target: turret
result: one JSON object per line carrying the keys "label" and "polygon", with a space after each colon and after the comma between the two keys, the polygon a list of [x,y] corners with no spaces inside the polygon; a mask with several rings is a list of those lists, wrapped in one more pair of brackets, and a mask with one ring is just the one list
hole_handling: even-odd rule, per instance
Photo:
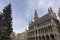
{"label": "turret", "polygon": [[48,12],[50,16],[51,17],[56,19],[57,17],[55,13],[52,9],[51,6],[49,9],[48,7]]}
{"label": "turret", "polygon": [[60,18],[60,9],[59,7],[58,14],[59,20]]}
{"label": "turret", "polygon": [[34,16],[34,20],[37,20],[39,18],[38,15],[37,10],[35,10]]}
{"label": "turret", "polygon": [[52,7],[48,8],[48,12],[50,13],[53,12],[52,8],[50,8]]}

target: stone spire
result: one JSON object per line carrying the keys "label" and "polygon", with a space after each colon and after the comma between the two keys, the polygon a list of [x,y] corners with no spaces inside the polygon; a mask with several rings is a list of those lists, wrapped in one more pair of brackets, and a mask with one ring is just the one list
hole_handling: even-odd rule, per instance
{"label": "stone spire", "polygon": [[49,9],[48,7],[48,12],[50,16],[50,17],[57,18],[57,17],[55,13],[52,8],[51,6]]}
{"label": "stone spire", "polygon": [[59,7],[58,14],[59,20],[60,18],[60,9]]}
{"label": "stone spire", "polygon": [[38,15],[37,10],[35,10],[34,16],[34,20],[37,20],[39,18]]}
{"label": "stone spire", "polygon": [[51,7],[50,6],[50,11],[53,11]]}
{"label": "stone spire", "polygon": [[50,8],[52,7],[48,8],[49,13],[53,12],[52,8]]}

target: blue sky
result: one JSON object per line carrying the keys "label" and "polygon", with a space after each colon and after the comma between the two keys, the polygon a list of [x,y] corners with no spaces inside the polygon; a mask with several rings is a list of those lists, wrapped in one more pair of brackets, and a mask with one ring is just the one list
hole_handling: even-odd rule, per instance
{"label": "blue sky", "polygon": [[60,6],[60,0],[0,0],[0,10],[2,13],[2,9],[11,2],[12,8],[12,13],[13,21],[12,20],[13,24],[12,28],[13,26],[13,31],[16,33],[20,33],[24,31],[26,27],[27,28],[28,28],[29,20],[30,22],[32,18],[32,21],[34,17],[34,13],[35,9],[36,9],[39,15],[39,17],[40,17],[46,14],[47,12],[48,14],[48,8],[51,6],[55,13],[57,14],[58,10],[58,9]]}

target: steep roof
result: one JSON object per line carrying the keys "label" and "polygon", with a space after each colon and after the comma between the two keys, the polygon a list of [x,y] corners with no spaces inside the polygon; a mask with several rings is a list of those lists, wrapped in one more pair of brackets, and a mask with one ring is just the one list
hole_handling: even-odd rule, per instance
{"label": "steep roof", "polygon": [[47,13],[47,14],[39,18],[39,21],[42,22],[43,22],[52,18],[57,19],[57,17],[55,13]]}

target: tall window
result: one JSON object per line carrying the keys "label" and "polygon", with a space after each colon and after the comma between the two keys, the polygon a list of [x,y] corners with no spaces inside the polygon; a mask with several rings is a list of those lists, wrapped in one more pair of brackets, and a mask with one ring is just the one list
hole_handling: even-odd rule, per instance
{"label": "tall window", "polygon": [[38,29],[38,33],[40,33],[40,29]]}
{"label": "tall window", "polygon": [[37,35],[37,31],[36,29],[36,33]]}

